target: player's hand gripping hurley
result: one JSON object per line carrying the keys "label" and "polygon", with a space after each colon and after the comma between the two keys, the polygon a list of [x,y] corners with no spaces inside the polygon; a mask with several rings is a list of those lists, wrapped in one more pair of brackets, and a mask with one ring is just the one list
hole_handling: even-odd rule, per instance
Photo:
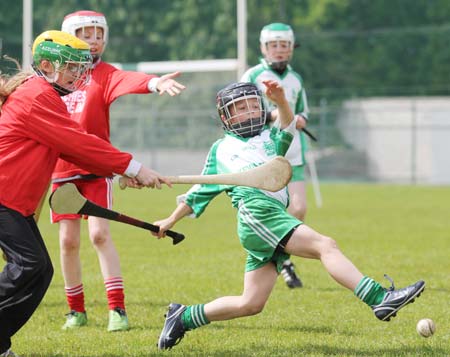
{"label": "player's hand gripping hurley", "polygon": [[[173,184],[216,184],[238,186],[247,186],[274,192],[279,191],[287,185],[292,176],[292,169],[290,164],[283,156],[278,156],[263,165],[242,172],[212,175],[199,175],[169,176],[165,177]],[[127,179],[121,178],[119,182],[121,190],[127,188]]]}
{"label": "player's hand gripping hurley", "polygon": [[[51,195],[49,199],[49,204],[53,211],[60,214],[82,214],[104,218],[128,224],[158,233],[159,231],[159,227],[151,224],[119,213],[97,205],[82,196],[75,185],[71,183],[67,183],[55,190]],[[179,243],[185,238],[183,234],[168,230],[165,234],[172,238],[174,245]]]}

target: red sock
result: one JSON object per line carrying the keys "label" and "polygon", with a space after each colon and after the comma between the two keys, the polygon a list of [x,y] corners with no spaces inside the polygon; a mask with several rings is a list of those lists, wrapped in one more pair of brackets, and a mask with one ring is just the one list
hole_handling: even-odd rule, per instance
{"label": "red sock", "polygon": [[65,287],[65,290],[67,302],[71,311],[84,312],[85,312],[84,297],[83,284],[73,287]]}
{"label": "red sock", "polygon": [[124,295],[124,288],[123,281],[122,277],[113,277],[115,278],[110,278],[104,281],[105,286],[107,295],[109,309],[112,310],[117,307],[125,310]]}

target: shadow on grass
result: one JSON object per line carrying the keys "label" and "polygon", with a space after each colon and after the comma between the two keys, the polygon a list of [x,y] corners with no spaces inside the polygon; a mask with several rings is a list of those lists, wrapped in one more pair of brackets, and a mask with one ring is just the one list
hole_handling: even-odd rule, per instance
{"label": "shadow on grass", "polygon": [[[414,347],[407,347],[372,349],[344,348],[322,345],[308,344],[299,348],[284,348],[281,352],[278,346],[271,348],[266,345],[255,346],[253,343],[252,346],[238,350],[228,349],[225,348],[209,352],[191,351],[183,351],[183,356],[261,356],[297,356],[301,355],[312,356],[397,356],[447,356],[449,351],[441,348],[433,348],[425,346],[416,348]],[[149,355],[161,355],[158,353],[152,353]],[[114,357],[112,354],[107,356]]]}
{"label": "shadow on grass", "polygon": [[[341,335],[353,336],[354,333],[347,331],[338,331],[334,330],[327,326],[314,326],[295,324],[288,326],[283,327],[278,325],[272,327],[266,326],[268,325],[254,326],[242,325],[238,326],[234,325],[223,325],[219,323],[208,325],[208,329],[217,330],[229,330],[231,334],[236,334],[240,335],[242,332],[239,331],[262,331],[260,330],[268,331],[273,330],[278,332],[281,331],[288,333],[297,332],[319,334],[335,334],[337,333]],[[132,330],[148,330],[148,327],[142,326],[133,326]],[[161,329],[163,325],[161,322]]]}
{"label": "shadow on grass", "polygon": [[[227,325],[216,324],[207,327],[209,328],[219,330],[234,330],[236,334],[236,330],[249,331],[257,331],[261,330],[268,331],[272,330],[277,331],[283,331],[288,333],[295,332],[313,333],[326,334],[332,334],[336,333],[336,331],[327,326],[313,326],[296,324],[292,324],[289,326],[282,326],[276,325],[271,327],[266,325],[254,326],[242,325],[238,326],[234,325]],[[343,334],[350,335],[354,335],[347,331]]]}
{"label": "shadow on grass", "polygon": [[[447,356],[449,351],[442,348],[432,348],[427,346],[417,347],[407,347],[372,349],[373,350],[353,348],[342,348],[331,346],[311,344],[307,344],[299,348],[298,347],[284,348],[280,351],[279,347],[273,347],[271,348],[266,345],[259,345],[251,344],[253,345],[238,350],[234,348],[227,348],[215,349],[215,351],[203,351],[195,350],[187,351],[184,349],[177,351],[176,345],[173,350],[167,351],[158,351],[156,349],[145,354],[147,356],[160,356],[166,354],[182,356],[209,356],[213,357],[232,356],[297,356],[301,355],[328,356],[429,356]],[[101,355],[103,357],[123,357],[124,353],[106,353]],[[43,354],[30,354],[22,357],[43,357]],[[52,357],[67,357],[67,354],[58,354],[52,354]],[[91,356],[87,355],[82,357],[100,356],[96,354]]]}
{"label": "shadow on grass", "polygon": [[[296,356],[302,355],[311,356],[386,356],[447,356],[449,351],[441,348],[432,348],[427,346],[417,347],[408,347],[404,346],[396,348],[366,349],[352,348],[342,348],[331,346],[312,344],[307,344],[301,347],[284,347],[281,352],[279,347],[269,347],[266,345],[258,345],[252,344],[250,346],[237,349],[232,347],[228,348],[215,349],[215,351],[194,350],[188,351],[184,349],[177,351],[177,345],[171,351],[158,351],[155,347],[155,351],[149,351],[145,356],[160,356],[166,354],[182,356],[209,356],[213,357],[232,356]],[[100,355],[103,357],[124,357],[123,353],[108,353]],[[32,354],[23,357],[43,357],[39,354]],[[51,357],[66,357],[66,354],[56,354]],[[91,356],[82,356],[85,357],[93,357]]]}

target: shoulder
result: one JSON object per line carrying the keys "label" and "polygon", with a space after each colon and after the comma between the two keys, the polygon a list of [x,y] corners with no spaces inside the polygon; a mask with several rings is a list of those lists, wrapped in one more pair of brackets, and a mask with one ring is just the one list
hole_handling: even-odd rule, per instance
{"label": "shoulder", "polygon": [[210,154],[215,157],[220,156],[222,156],[224,152],[228,152],[236,149],[236,147],[237,143],[235,137],[227,133],[225,133],[224,137],[223,137],[219,139],[214,142],[210,149]]}
{"label": "shoulder", "polygon": [[215,156],[219,147],[223,144],[226,138],[227,137],[224,137],[217,140],[211,145],[210,150],[210,155],[211,155]]}
{"label": "shoulder", "polygon": [[123,82],[128,83],[135,86],[136,82],[139,82],[139,86],[143,82],[145,82],[145,89],[149,80],[157,76],[153,74],[148,74],[143,72],[135,71],[131,71],[127,69],[122,69],[118,68],[111,64],[105,62],[101,62],[93,69],[93,73],[92,75],[95,80],[101,80],[107,78],[110,80]]}
{"label": "shoulder", "polygon": [[48,119],[57,113],[67,113],[67,109],[58,92],[44,79],[40,77],[33,76],[20,85],[11,95],[12,100],[10,104],[15,106],[18,111],[31,113],[38,116],[44,117]]}
{"label": "shoulder", "polygon": [[264,68],[262,64],[258,64],[254,66],[247,69],[248,70],[244,73],[246,74],[251,73],[258,72],[262,70],[264,70]]}
{"label": "shoulder", "polygon": [[34,75],[29,77],[16,89],[19,90],[24,90],[29,91],[36,90],[35,95],[39,95],[42,92],[46,92],[52,90],[57,94],[55,90],[53,88],[44,78]]}
{"label": "shoulder", "polygon": [[302,83],[303,83],[303,79],[302,76],[289,65],[288,68],[289,74],[294,77],[299,81]]}
{"label": "shoulder", "polygon": [[108,63],[104,62],[99,62],[92,70],[92,77],[97,78],[110,75],[110,74],[121,70]]}
{"label": "shoulder", "polygon": [[229,157],[235,156],[237,152],[241,151],[247,144],[251,138],[242,138],[231,133],[226,133],[223,138],[215,142],[212,148],[214,151],[214,155],[217,156],[219,161],[224,159],[228,160]]}
{"label": "shoulder", "polygon": [[119,71],[120,69],[111,64],[106,62],[100,61],[94,68],[94,70],[105,71]]}
{"label": "shoulder", "polygon": [[241,79],[241,81],[252,82],[252,83],[256,82],[257,77],[259,77],[265,70],[264,66],[261,64],[259,64],[255,66],[248,69],[244,74]]}
{"label": "shoulder", "polygon": [[18,92],[21,96],[26,95],[30,99],[36,101],[46,101],[52,103],[58,103],[62,102],[61,98],[57,91],[44,79],[40,77],[33,76],[21,85]]}
{"label": "shoulder", "polygon": [[215,174],[217,173],[217,152],[221,139],[220,139],[211,145],[213,146],[211,146],[206,159],[203,170],[202,171],[202,175]]}

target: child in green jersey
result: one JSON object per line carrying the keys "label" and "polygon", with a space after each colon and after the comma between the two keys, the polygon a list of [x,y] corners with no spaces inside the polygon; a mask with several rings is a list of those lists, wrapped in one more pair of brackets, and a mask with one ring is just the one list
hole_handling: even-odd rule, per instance
{"label": "child in green jersey", "polygon": [[[421,281],[402,289],[394,290],[393,285],[388,291],[372,279],[363,275],[339,249],[333,239],[317,232],[287,212],[288,196],[286,188],[274,193],[248,187],[217,185],[195,185],[181,198],[178,206],[169,217],[155,222],[160,228],[160,238],[183,217],[190,215],[199,217],[213,198],[222,192],[226,192],[238,212],[238,237],[247,254],[243,293],[239,296],[225,296],[204,304],[186,305],[171,302],[158,343],[158,349],[169,349],[179,342],[186,332],[213,322],[254,315],[262,311],[271,293],[283,263],[291,254],[300,257],[319,260],[335,281],[354,292],[356,296],[369,305],[380,320],[388,321],[403,307],[414,300],[425,289],[425,282]],[[219,91],[217,98],[217,108],[225,133],[224,137],[212,145],[203,171],[204,175],[238,172],[263,164],[278,155],[285,155],[292,141],[295,125],[292,112],[285,97],[283,88],[275,81],[264,81],[267,97],[277,105],[279,117],[272,127],[265,126],[265,110],[260,91],[251,83],[234,83]]]}

